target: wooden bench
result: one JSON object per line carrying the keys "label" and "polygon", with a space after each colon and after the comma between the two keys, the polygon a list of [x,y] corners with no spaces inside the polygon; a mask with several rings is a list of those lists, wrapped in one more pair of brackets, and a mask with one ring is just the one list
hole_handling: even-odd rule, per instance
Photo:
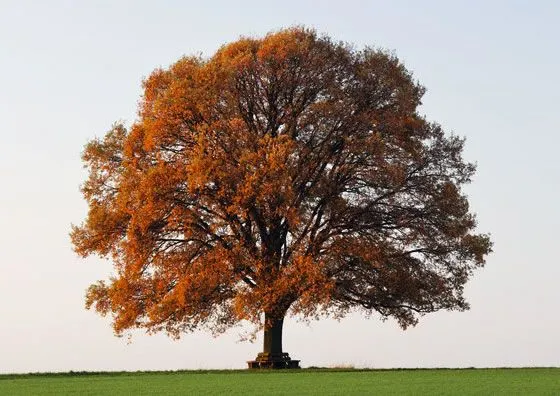
{"label": "wooden bench", "polygon": [[261,361],[257,360],[247,361],[248,367],[250,369],[298,369],[300,368],[299,364],[300,360],[293,360],[262,360]]}

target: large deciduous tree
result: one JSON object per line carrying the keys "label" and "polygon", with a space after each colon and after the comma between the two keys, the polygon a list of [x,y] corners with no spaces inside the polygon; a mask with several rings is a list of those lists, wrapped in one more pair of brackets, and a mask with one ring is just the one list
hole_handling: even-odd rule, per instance
{"label": "large deciduous tree", "polygon": [[73,227],[71,235],[76,252],[85,257],[93,253],[113,260],[116,275],[89,287],[85,305],[112,316],[116,334],[136,327],[177,336],[205,325],[217,333],[244,319],[264,326],[264,350],[257,359],[262,365],[287,366],[290,358],[282,351],[282,323],[287,313],[309,317],[325,314],[341,315],[355,308],[395,318],[403,328],[416,323],[420,315],[439,310],[466,310],[462,289],[474,269],[483,265],[492,245],[487,235],[475,233],[476,222],[461,187],[470,181],[476,167],[462,159],[463,139],[443,132],[439,124],[427,121],[417,110],[425,91],[392,53],[368,48],[360,51],[304,28],[292,28],[269,34],[262,39],[244,38],[220,48],[211,58],[185,57],[166,69],[157,69],[145,80],[138,120],[129,128],[117,123],[103,138],[88,142],[82,155],[90,176],[81,188],[90,208],[84,224]]}

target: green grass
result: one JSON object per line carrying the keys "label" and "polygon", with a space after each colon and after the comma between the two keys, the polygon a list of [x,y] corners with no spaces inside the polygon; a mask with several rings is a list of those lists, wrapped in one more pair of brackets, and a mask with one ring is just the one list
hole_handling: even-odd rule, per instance
{"label": "green grass", "polygon": [[357,370],[311,369],[284,371],[203,371],[120,373],[77,373],[0,375],[0,395],[31,395],[35,394],[54,395],[74,394],[87,395],[210,395],[222,394],[229,395],[306,395],[348,395],[387,394],[410,395],[526,395],[530,394],[547,395],[560,395],[560,368],[523,368],[519,369],[425,369],[417,370]]}

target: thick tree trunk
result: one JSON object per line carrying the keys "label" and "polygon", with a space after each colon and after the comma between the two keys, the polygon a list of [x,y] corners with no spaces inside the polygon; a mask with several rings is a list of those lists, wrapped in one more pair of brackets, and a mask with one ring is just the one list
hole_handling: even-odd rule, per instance
{"label": "thick tree trunk", "polygon": [[280,318],[276,315],[265,313],[264,335],[263,344],[263,352],[259,353],[255,361],[248,361],[249,368],[299,368],[299,360],[293,360],[290,358],[288,353],[283,353],[282,342],[282,337],[284,317]]}
{"label": "thick tree trunk", "polygon": [[279,319],[272,317],[268,314],[265,314],[265,324],[264,333],[263,352],[268,353],[273,355],[282,353],[282,342],[283,318]]}

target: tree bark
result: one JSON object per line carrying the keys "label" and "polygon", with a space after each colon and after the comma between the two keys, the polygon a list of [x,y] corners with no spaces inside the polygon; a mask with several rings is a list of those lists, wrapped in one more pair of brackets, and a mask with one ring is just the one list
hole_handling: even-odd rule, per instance
{"label": "tree bark", "polygon": [[279,319],[269,314],[265,313],[265,321],[264,334],[263,351],[264,353],[275,354],[282,354],[282,338],[283,322],[284,318]]}
{"label": "tree bark", "polygon": [[283,352],[282,343],[282,337],[284,316],[278,317],[281,315],[275,314],[265,313],[264,333],[263,346],[263,351],[258,354],[256,359],[247,362],[250,369],[264,368],[279,369],[287,368],[288,369],[295,369],[300,368],[299,364],[299,360],[292,360],[288,353]]}

